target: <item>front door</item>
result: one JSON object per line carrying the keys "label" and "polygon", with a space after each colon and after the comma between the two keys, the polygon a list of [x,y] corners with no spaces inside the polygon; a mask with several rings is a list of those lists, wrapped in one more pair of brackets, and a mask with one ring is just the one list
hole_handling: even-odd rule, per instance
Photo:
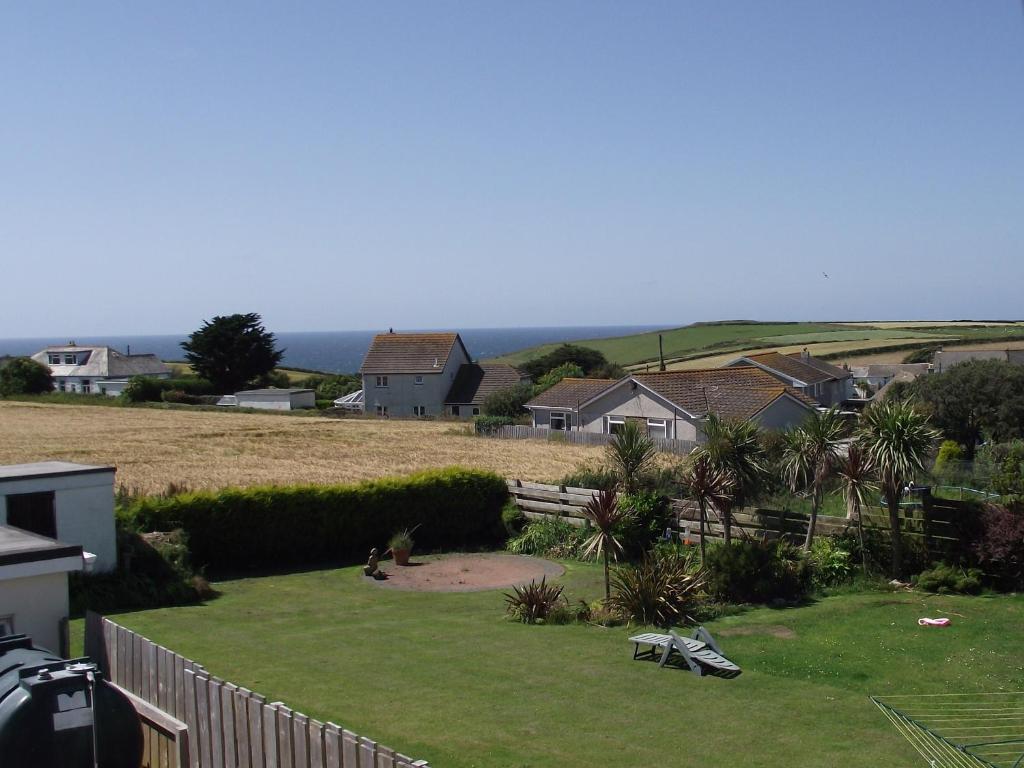
{"label": "front door", "polygon": [[7,507],[7,524],[50,538],[56,538],[56,525],[54,491],[10,495],[6,496]]}

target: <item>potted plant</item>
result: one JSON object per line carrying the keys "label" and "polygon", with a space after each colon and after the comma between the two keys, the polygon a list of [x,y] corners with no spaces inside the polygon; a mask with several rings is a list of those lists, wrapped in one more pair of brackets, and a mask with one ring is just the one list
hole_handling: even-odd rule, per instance
{"label": "potted plant", "polygon": [[396,565],[401,566],[408,565],[414,542],[412,535],[413,530],[407,529],[403,529],[391,537],[388,544]]}

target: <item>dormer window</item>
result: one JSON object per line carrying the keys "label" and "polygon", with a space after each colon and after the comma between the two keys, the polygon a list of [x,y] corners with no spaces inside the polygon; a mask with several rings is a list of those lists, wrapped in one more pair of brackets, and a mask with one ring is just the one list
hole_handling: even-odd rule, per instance
{"label": "dormer window", "polygon": [[64,354],[63,359],[64,357],[64,365],[76,365],[76,358],[74,354]]}
{"label": "dormer window", "polygon": [[57,365],[61,364],[61,355],[56,353],[48,353],[48,363],[51,365]]}

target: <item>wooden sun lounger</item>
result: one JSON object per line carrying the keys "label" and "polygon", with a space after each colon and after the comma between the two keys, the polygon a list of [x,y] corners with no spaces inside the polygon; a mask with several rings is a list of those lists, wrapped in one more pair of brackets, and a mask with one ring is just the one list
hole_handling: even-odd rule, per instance
{"label": "wooden sun lounger", "polygon": [[[729,678],[738,676],[741,672],[740,668],[722,655],[721,650],[711,635],[703,627],[699,627],[689,639],[670,630],[669,634],[646,633],[629,638],[635,645],[634,658],[654,658],[660,654],[659,666],[665,666],[673,653],[679,653],[691,671],[700,676],[709,672],[717,676]],[[641,645],[649,645],[648,649],[641,652]]]}

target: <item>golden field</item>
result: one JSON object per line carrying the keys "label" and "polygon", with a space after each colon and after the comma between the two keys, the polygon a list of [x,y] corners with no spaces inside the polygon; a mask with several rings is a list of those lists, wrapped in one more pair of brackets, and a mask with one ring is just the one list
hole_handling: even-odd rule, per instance
{"label": "golden field", "polygon": [[470,436],[467,424],[448,422],[324,418],[225,412],[191,412],[180,410],[39,404],[0,401],[0,465],[54,459],[117,466],[117,483],[145,493],[161,492],[172,482],[197,489],[287,483],[345,483],[454,465],[491,470],[501,475],[539,481],[556,481],[581,463],[601,460],[602,448],[549,443],[537,440],[493,440]]}

